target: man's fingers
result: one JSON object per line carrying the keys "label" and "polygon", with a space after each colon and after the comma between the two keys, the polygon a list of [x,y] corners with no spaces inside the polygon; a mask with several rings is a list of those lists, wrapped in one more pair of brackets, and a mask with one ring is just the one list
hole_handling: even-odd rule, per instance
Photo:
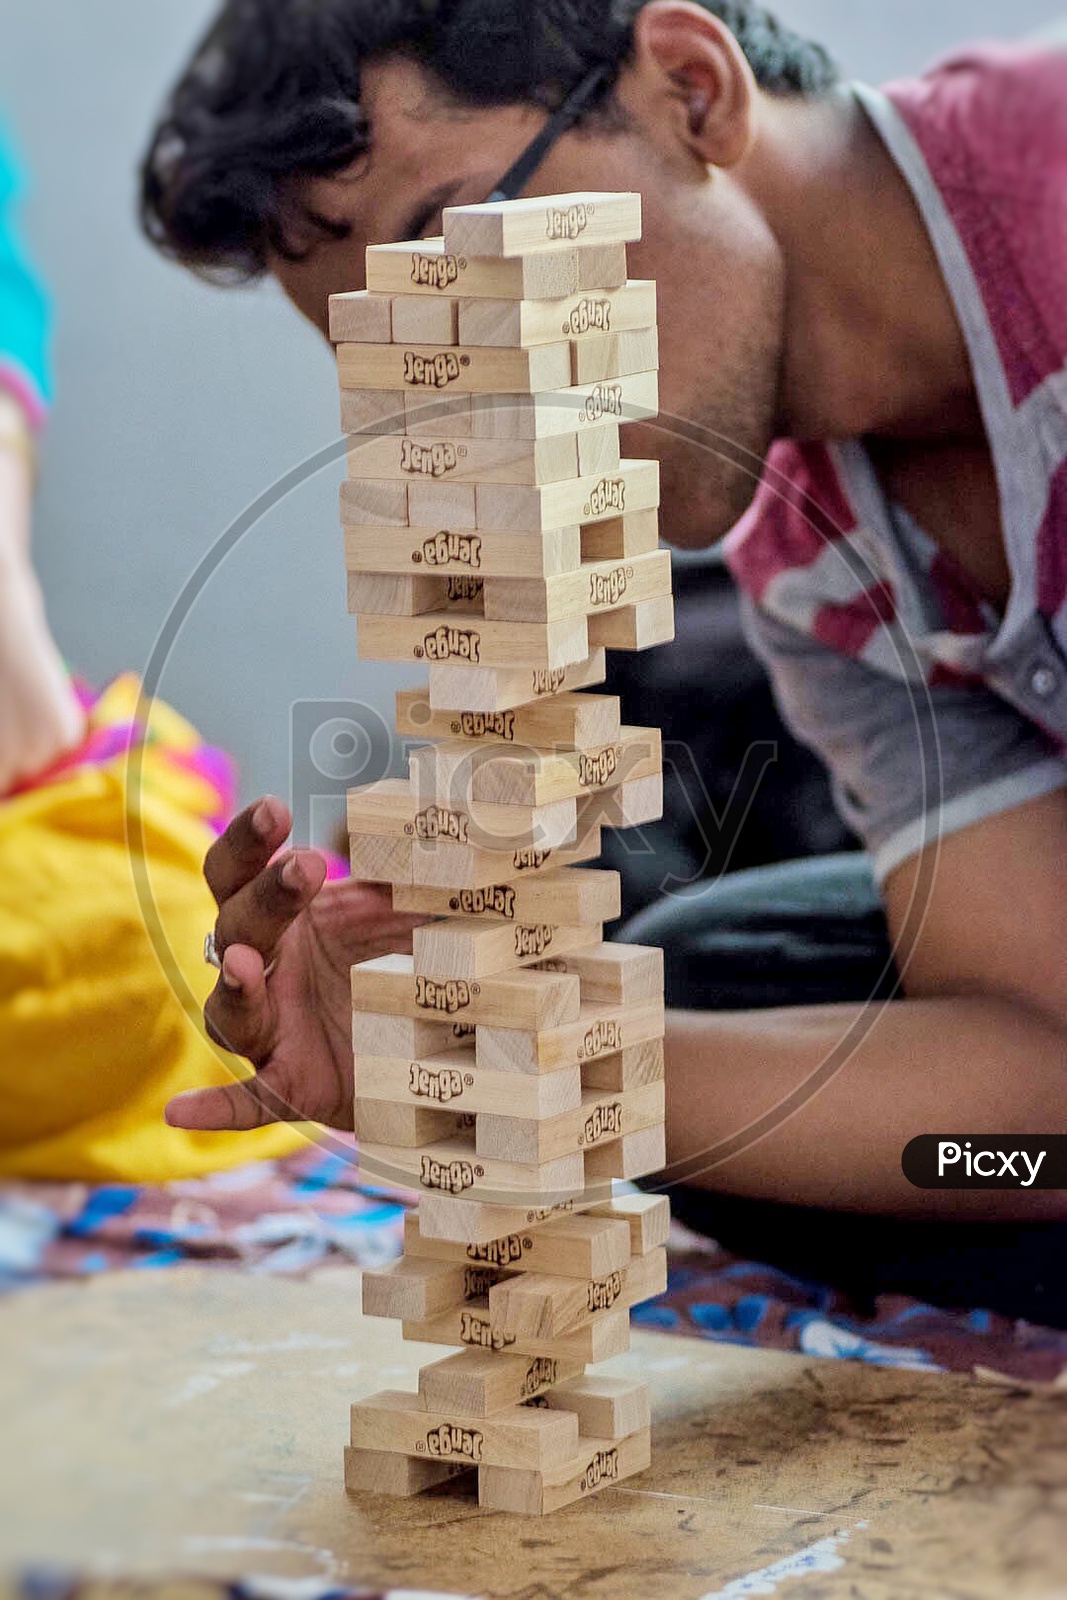
{"label": "man's fingers", "polygon": [[205,861],[204,872],[210,889],[220,907],[237,892],[256,879],[288,837],[293,822],[288,809],[278,798],[266,797],[237,816],[209,851]]}
{"label": "man's fingers", "polygon": [[300,1114],[273,1090],[266,1078],[256,1077],[246,1082],[188,1092],[173,1099],[166,1108],[166,1120],[169,1126],[192,1131],[245,1131],[276,1122],[303,1121]]}
{"label": "man's fingers", "polygon": [[232,945],[247,946],[261,954],[265,961],[271,958],[285,932],[318,895],[326,879],[327,867],[324,858],[313,851],[293,853],[264,870],[252,882],[235,893],[221,905],[216,932],[216,944],[221,955]]}
{"label": "man's fingers", "polygon": [[204,1009],[206,1029],[213,1042],[232,1054],[245,1057],[255,1063],[267,1059],[273,1047],[274,1021],[267,990],[263,960],[258,952],[247,947],[233,946],[227,950],[219,980]]}

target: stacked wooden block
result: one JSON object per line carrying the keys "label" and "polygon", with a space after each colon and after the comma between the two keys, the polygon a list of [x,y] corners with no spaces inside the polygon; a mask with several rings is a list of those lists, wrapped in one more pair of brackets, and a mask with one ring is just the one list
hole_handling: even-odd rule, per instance
{"label": "stacked wooden block", "polygon": [[412,957],[387,957],[353,969],[356,1125],[365,1175],[420,1192],[400,1264],[364,1278],[364,1311],[401,1320],[405,1338],[461,1347],[458,1354],[423,1370],[418,1395],[380,1394],[353,1407],[348,1487],[411,1495],[476,1466],[481,1504],[501,1510],[544,1513],[642,1470],[649,1462],[649,1406],[645,1385],[585,1376],[585,1368],[627,1348],[629,1308],[665,1289],[668,1203],[648,1196],[613,1197],[613,1180],[646,1176],[665,1164],[662,952],[603,943],[603,925],[620,915],[618,874],[593,869],[603,827],[635,827],[662,814],[660,731],[622,726],[618,699],[585,692],[605,680],[605,648],[643,650],[674,637],[669,555],[658,547],[658,463],[622,459],[618,424],[658,412],[655,285],[627,280],[626,243],[641,235],[637,195],[571,196],[446,210],[444,239],[370,248],[366,290],[331,301],[351,473],[342,494],[350,598],[364,658],[429,664],[428,687],[398,696],[399,732],[417,740],[408,777],[355,790],[348,801],[354,875],[392,886],[395,909],[434,919],[415,931]]}

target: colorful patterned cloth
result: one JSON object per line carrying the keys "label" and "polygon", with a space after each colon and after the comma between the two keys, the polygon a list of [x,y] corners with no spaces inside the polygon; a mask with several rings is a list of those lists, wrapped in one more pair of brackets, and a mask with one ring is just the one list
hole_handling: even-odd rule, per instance
{"label": "colorful patterned cloth", "polygon": [[[124,1269],[155,1270],[197,1265],[301,1277],[331,1263],[378,1267],[397,1257],[402,1249],[404,1211],[415,1200],[358,1183],[354,1163],[355,1147],[336,1149],[328,1153],[310,1144],[297,1156],[158,1187],[8,1184],[0,1187],[0,1290]],[[946,1312],[901,1298],[883,1298],[872,1315],[863,1315],[835,1290],[796,1280],[772,1268],[738,1260],[678,1230],[673,1248],[668,1293],[633,1314],[636,1326],[719,1341],[919,1370],[970,1371],[976,1364],[1031,1381],[1051,1381],[1067,1367],[1067,1333],[1046,1331],[983,1312]]]}

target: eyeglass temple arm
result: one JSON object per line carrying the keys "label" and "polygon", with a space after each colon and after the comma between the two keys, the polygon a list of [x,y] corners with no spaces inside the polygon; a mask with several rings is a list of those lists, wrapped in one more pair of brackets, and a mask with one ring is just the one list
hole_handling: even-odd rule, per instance
{"label": "eyeglass temple arm", "polygon": [[544,160],[554,144],[572,128],[613,74],[614,69],[605,62],[591,70],[558,110],[552,116],[538,135],[504,176],[486,203],[497,203],[514,199],[518,196]]}

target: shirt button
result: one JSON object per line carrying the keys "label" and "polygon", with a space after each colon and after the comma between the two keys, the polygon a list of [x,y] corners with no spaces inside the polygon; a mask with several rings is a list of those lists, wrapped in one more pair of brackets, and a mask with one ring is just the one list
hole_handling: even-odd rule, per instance
{"label": "shirt button", "polygon": [[1031,687],[1035,695],[1044,700],[1050,699],[1057,692],[1059,681],[1057,673],[1050,667],[1046,665],[1041,665],[1034,670],[1031,677]]}

